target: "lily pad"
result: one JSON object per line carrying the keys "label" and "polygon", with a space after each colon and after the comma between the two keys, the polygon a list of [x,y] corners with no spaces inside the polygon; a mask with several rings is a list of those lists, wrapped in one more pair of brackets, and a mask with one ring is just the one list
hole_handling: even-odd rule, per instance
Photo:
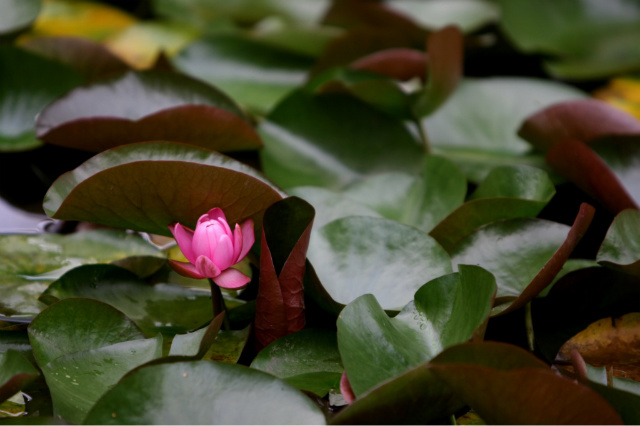
{"label": "lily pad", "polygon": [[54,412],[70,422],[80,423],[94,403],[126,373],[133,368],[161,356],[162,338],[147,339],[137,326],[116,309],[101,302],[89,299],[73,298],[60,301],[42,312],[29,326],[29,335],[36,361],[42,369],[52,396]]}
{"label": "lily pad", "polygon": [[393,9],[402,12],[413,19],[426,28],[434,30],[440,29],[448,25],[456,25],[466,33],[476,30],[487,24],[497,20],[499,13],[499,8],[494,3],[484,0],[458,0],[454,2],[446,0],[392,0],[388,2]]}
{"label": "lily pad", "polygon": [[409,131],[401,122],[345,94],[314,95],[301,88],[283,100],[260,125],[259,131],[266,145],[261,152],[262,165],[266,175],[285,188],[309,185],[337,189],[366,175],[391,171],[418,172],[424,152]]}
{"label": "lily pad", "polygon": [[13,350],[9,350],[0,354],[0,402],[3,402],[15,394],[39,376],[38,370],[19,352]]}
{"label": "lily pad", "polygon": [[49,189],[44,202],[45,211],[52,217],[67,220],[82,220],[169,236],[168,225],[174,221],[194,229],[198,217],[213,207],[222,207],[229,223],[237,223],[248,217],[260,219],[264,210],[282,197],[281,193],[254,169],[222,155],[199,147],[165,142],[152,142],[126,145],[98,154],[73,171],[61,176]]}
{"label": "lily pad", "polygon": [[324,424],[326,420],[320,408],[312,401],[296,389],[271,375],[236,364],[214,363],[206,361],[195,361],[154,365],[141,368],[126,376],[96,404],[85,420],[87,424],[242,424]]}
{"label": "lily pad", "polygon": [[79,75],[67,66],[15,47],[1,47],[0,52],[0,69],[2,69],[2,78],[0,78],[0,151],[18,151],[32,149],[39,146],[41,142],[36,139],[34,128],[34,119],[46,105],[56,98],[74,87],[78,86],[82,81]]}
{"label": "lily pad", "polygon": [[176,284],[160,283],[152,285],[138,279],[136,275],[122,268],[112,265],[85,265],[71,270],[50,285],[40,296],[40,300],[48,304],[70,297],[84,297],[99,300],[116,308],[137,324],[149,337],[160,332],[167,334],[183,333],[199,328],[212,318],[211,294],[207,290],[189,289]]}
{"label": "lily pad", "polygon": [[248,326],[240,330],[221,330],[218,334],[215,340],[205,355],[203,359],[208,361],[229,363],[233,364],[237,363],[250,337],[251,326]]}
{"label": "lily pad", "polygon": [[343,193],[348,196],[373,209],[385,217],[417,228],[428,232],[464,201],[467,190],[467,184],[465,178],[456,165],[446,158],[435,155],[429,155],[424,158],[422,173],[418,178],[398,173],[390,173],[370,176],[347,187]]}
{"label": "lily pad", "polygon": [[28,27],[36,18],[40,12],[41,4],[41,0],[11,0],[3,2],[0,8],[0,34],[9,34],[14,33]]}
{"label": "lily pad", "polygon": [[518,166],[500,166],[491,170],[487,176],[477,188],[466,203],[462,205],[437,224],[430,234],[447,250],[451,249],[456,242],[474,230],[489,223],[501,220],[522,217],[536,217],[555,194],[555,188],[545,171],[528,166],[520,165]]}
{"label": "lily pad", "polygon": [[264,114],[288,93],[305,80],[306,74],[312,64],[312,60],[303,55],[297,55],[239,35],[231,34],[220,34],[208,36],[190,44],[175,57],[173,62],[178,69],[218,87],[223,90],[245,107]]}
{"label": "lily pad", "polygon": [[424,284],[429,281],[452,271],[450,258],[441,246],[425,233],[414,228],[388,219],[355,216],[336,220],[318,229],[311,240],[307,256],[311,262],[323,286],[334,301],[345,306],[364,294],[373,294],[386,310],[400,310],[412,299],[415,292]]}
{"label": "lily pad", "polygon": [[423,121],[429,141],[435,152],[445,155],[458,164],[468,178],[475,182],[481,181],[493,167],[500,165],[525,164],[545,167],[542,158],[530,152],[530,146],[516,135],[517,130],[525,119],[537,110],[561,101],[585,98],[583,93],[569,86],[558,83],[527,78],[504,78],[465,79],[459,84],[457,89],[444,105]]}
{"label": "lily pad", "polygon": [[55,234],[25,235],[0,235],[0,283],[0,314],[9,318],[4,319],[31,318],[47,306],[37,300],[40,295],[53,280],[57,279],[67,271],[81,264],[111,262],[130,256],[150,256],[161,259],[165,256],[156,248],[138,236],[114,230],[94,230],[74,233],[66,236]]}
{"label": "lily pad", "polygon": [[623,0],[612,0],[605,5],[587,0],[571,0],[563,2],[561,6],[551,0],[500,0],[499,4],[501,11],[500,23],[502,28],[515,45],[525,52],[539,52],[552,55],[556,58],[546,61],[546,68],[555,76],[574,79],[593,79],[640,68],[640,48],[637,41],[640,36],[640,30],[636,24],[640,16],[640,4]]}
{"label": "lily pad", "polygon": [[636,210],[631,209],[625,210],[618,214],[611,225],[601,246],[597,255],[596,260],[603,265],[621,269],[636,275],[640,274],[640,212]]}
{"label": "lily pad", "polygon": [[372,295],[363,295],[345,307],[338,320],[338,345],[354,394],[358,396],[377,385],[433,358],[449,346],[469,340],[489,316],[496,288],[494,276],[477,266],[459,265],[460,272],[444,276],[428,282],[416,292],[414,301],[410,303],[394,318],[389,318]]}
{"label": "lily pad", "polygon": [[136,72],[132,71],[76,89],[47,106],[37,118],[36,123],[37,136],[46,142],[62,146],[98,152],[123,144],[154,140],[169,140],[203,146],[220,151],[255,149],[261,146],[261,142],[239,107],[226,95],[217,89],[184,75],[162,71]]}
{"label": "lily pad", "polygon": [[322,397],[326,395],[332,387],[337,387],[343,370],[335,332],[321,329],[305,329],[279,339],[275,341],[261,351],[252,362],[251,368],[266,372],[283,379],[297,388],[313,392]]}

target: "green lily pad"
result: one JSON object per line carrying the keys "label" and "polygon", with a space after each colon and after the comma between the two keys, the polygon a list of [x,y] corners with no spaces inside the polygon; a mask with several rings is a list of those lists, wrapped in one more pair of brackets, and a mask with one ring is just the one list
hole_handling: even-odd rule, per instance
{"label": "green lily pad", "polygon": [[220,151],[233,151],[259,148],[262,143],[238,106],[226,94],[202,82],[180,74],[163,71],[131,72],[111,77],[74,90],[52,103],[43,110],[36,120],[36,131],[39,138],[52,144],[95,152],[99,152],[117,146],[129,143],[156,140],[168,140],[193,144]]}
{"label": "green lily pad", "polygon": [[604,240],[598,252],[596,259],[601,264],[612,267],[621,269],[636,275],[640,274],[640,211],[630,209],[623,211],[616,216],[608,231]]}
{"label": "green lily pad", "polygon": [[604,138],[589,145],[604,161],[611,170],[635,205],[636,209],[640,204],[640,136],[636,136]]}
{"label": "green lily pad", "polygon": [[419,178],[415,178],[405,174],[395,173],[380,174],[369,177],[350,185],[344,190],[344,194],[375,210],[383,216],[428,232],[464,201],[467,190],[466,180],[456,165],[446,158],[435,155],[429,155],[424,158],[422,173]]}
{"label": "green lily pad", "polygon": [[200,327],[212,318],[211,296],[209,291],[197,289],[189,289],[176,284],[160,283],[152,285],[138,279],[136,275],[122,268],[112,265],[84,265],[70,271],[54,282],[42,293],[40,300],[48,304],[70,297],[83,297],[95,299],[108,304],[119,310],[138,325],[149,337],[160,332],[167,334],[183,333]]}
{"label": "green lily pad", "polygon": [[469,340],[489,316],[496,288],[495,279],[490,273],[476,266],[459,265],[460,272],[444,276],[428,282],[416,292],[414,301],[410,303],[394,318],[389,318],[372,295],[363,295],[345,307],[338,320],[338,346],[354,393],[358,396],[377,385],[433,358],[449,346]]}
{"label": "green lily pad", "polygon": [[39,374],[38,370],[19,352],[13,350],[9,350],[0,354],[0,402],[3,402],[12,396],[27,385],[36,378]]}
{"label": "green lily pad", "polygon": [[65,236],[56,234],[22,235],[0,235],[0,314],[10,318],[31,318],[47,306],[37,300],[40,294],[45,291],[50,282],[57,279],[70,269],[83,264],[113,262],[129,256],[150,256],[160,259],[165,257],[159,250],[144,240],[140,236],[114,230],[95,230],[80,232]]}
{"label": "green lily pad", "polygon": [[583,98],[583,93],[569,86],[554,82],[525,78],[488,78],[486,79],[466,79],[461,82],[457,89],[442,107],[423,121],[430,143],[435,151],[448,157],[458,164],[468,178],[475,182],[481,181],[493,167],[500,165],[525,164],[544,167],[544,160],[538,155],[532,155],[530,146],[516,135],[522,121],[534,112],[549,105],[562,101]]}
{"label": "green lily pad", "polygon": [[304,82],[307,72],[312,64],[312,60],[302,55],[297,55],[239,35],[231,34],[211,35],[190,44],[174,58],[174,65],[184,72],[207,82],[223,90],[245,107],[263,113],[269,111],[276,103],[297,86]]}
{"label": "green lily pad", "polygon": [[251,326],[248,326],[240,330],[221,330],[218,334],[215,340],[202,359],[217,362],[222,362],[234,364],[237,363],[249,339],[251,328]]}
{"label": "green lily pad", "polygon": [[288,384],[268,374],[239,365],[200,361],[154,365],[141,368],[126,376],[95,405],[85,420],[87,424],[252,424],[324,424],[326,420],[320,408],[310,399]]}
{"label": "green lily pad", "polygon": [[52,217],[67,220],[81,220],[169,236],[168,224],[178,222],[193,229],[199,216],[216,206],[223,209],[229,223],[236,223],[253,216],[258,224],[264,209],[282,197],[281,193],[255,170],[243,164],[217,153],[198,147],[166,142],[151,142],[126,145],[98,154],[73,171],[61,176],[47,192],[44,203],[45,211]]}
{"label": "green lily pad", "polygon": [[471,32],[487,24],[497,20],[500,11],[496,4],[485,0],[458,0],[454,2],[446,0],[392,0],[388,2],[393,9],[403,13],[411,17],[423,26],[429,29],[436,30],[452,24],[457,26],[466,33]]}
{"label": "green lily pad", "polygon": [[528,166],[521,165],[517,166],[500,166],[491,170],[487,176],[480,184],[467,202],[459,207],[438,224],[430,233],[445,249],[449,250],[460,239],[474,230],[486,224],[501,220],[522,217],[536,217],[551,199],[555,193],[554,185],[544,171]]}
{"label": "green lily pad", "polygon": [[557,59],[546,60],[546,68],[554,75],[565,78],[578,79],[591,79],[600,78],[630,70],[640,68],[640,48],[637,42],[640,32],[637,22],[640,17],[640,4],[623,0],[610,0],[606,5],[587,0],[568,0],[559,5],[551,0],[500,0],[499,4],[501,11],[501,27],[518,48],[526,52],[538,52],[554,55]]}
{"label": "green lily pad", "polygon": [[39,13],[41,8],[41,0],[10,0],[8,1],[4,1],[0,7],[0,35],[8,34],[17,32],[27,27],[35,20]]}
{"label": "green lily pad", "polygon": [[286,381],[290,384],[300,389],[310,391],[322,397],[326,395],[332,387],[337,387],[343,370],[335,332],[321,329],[305,329],[276,340],[260,352],[252,362],[251,368],[269,373]]}
{"label": "green lily pad", "polygon": [[301,88],[283,100],[260,125],[259,131],[266,145],[261,152],[262,165],[266,175],[285,188],[309,185],[337,189],[366,175],[390,171],[417,172],[420,166],[423,151],[409,131],[401,122],[345,94],[314,95]]}
{"label": "green lily pad", "polygon": [[[341,218],[349,216],[363,216],[382,217],[376,211],[341,193],[319,187],[307,186],[288,188],[287,193],[292,196],[296,196],[305,200],[314,207],[316,214],[314,220],[314,227],[312,231],[323,226],[332,221]],[[394,177],[400,175],[400,179],[405,178],[411,182],[413,182],[409,175],[397,173],[392,176],[385,174],[387,178]]]}
{"label": "green lily pad", "polygon": [[424,284],[429,281],[452,271],[450,258],[441,246],[425,233],[414,228],[388,219],[355,216],[336,220],[318,229],[310,243],[307,255],[326,291],[335,302],[344,305],[367,293],[373,294],[386,310],[400,310],[412,299],[415,292]]}
{"label": "green lily pad", "polygon": [[89,299],[72,298],[63,300],[51,306],[35,318],[29,327],[29,335],[36,361],[42,369],[52,396],[54,412],[70,422],[80,423],[94,403],[126,373],[137,366],[162,356],[162,338],[146,339],[141,330],[118,310],[101,302]]}
{"label": "green lily pad", "polygon": [[32,149],[42,144],[35,136],[34,123],[35,118],[48,103],[69,90],[81,84],[82,80],[76,72],[64,65],[15,47],[1,47],[0,52],[0,69],[2,69],[2,78],[0,78],[0,151],[18,151]]}

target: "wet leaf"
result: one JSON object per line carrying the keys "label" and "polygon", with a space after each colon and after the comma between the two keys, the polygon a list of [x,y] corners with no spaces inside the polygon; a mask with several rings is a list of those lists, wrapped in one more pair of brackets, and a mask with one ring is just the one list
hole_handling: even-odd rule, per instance
{"label": "wet leaf", "polygon": [[640,221],[640,211],[630,209],[623,211],[617,215],[608,231],[604,240],[601,245],[596,258],[598,262],[606,266],[615,268],[619,268],[626,272],[636,275],[640,275],[640,226],[638,222]]}
{"label": "wet leaf", "polygon": [[46,212],[52,217],[68,220],[82,220],[169,236],[168,224],[177,221],[192,229],[200,215],[215,206],[222,208],[229,223],[237,223],[248,217],[260,219],[264,210],[270,205],[281,198],[280,192],[253,169],[229,158],[202,148],[174,143],[152,142],[122,146],[97,155],[73,171],[64,175],[55,182],[45,197],[44,206]]}
{"label": "wet leaf", "polygon": [[53,305],[41,313],[29,326],[29,335],[36,360],[42,369],[52,396],[54,413],[71,422],[80,423],[94,403],[127,372],[137,366],[161,356],[162,338],[147,339],[137,326],[116,309],[101,302],[89,299],[73,298],[63,300]]}
{"label": "wet leaf", "polygon": [[385,310],[400,310],[412,299],[415,292],[425,283],[435,278],[451,272],[451,263],[448,255],[432,238],[415,228],[386,219],[356,216],[336,220],[318,229],[311,241],[307,255],[320,281],[332,299],[339,304],[345,305],[365,294],[373,294]]}
{"label": "wet leaf", "polygon": [[44,109],[36,121],[37,136],[48,143],[96,152],[129,143],[154,140],[168,140],[193,144],[220,151],[255,149],[261,146],[260,140],[237,105],[228,96],[216,89],[184,75],[160,71],[130,72],[93,83],[70,92]]}
{"label": "wet leaf", "polygon": [[11,0],[7,1],[4,1],[0,8],[0,34],[11,34],[26,28],[33,23],[40,11],[41,7],[41,0]]}
{"label": "wet leaf", "polygon": [[467,190],[466,180],[456,165],[446,158],[435,155],[429,155],[424,158],[422,171],[420,176],[416,178],[403,174],[380,174],[365,178],[347,187],[344,192],[346,196],[352,198],[373,209],[385,217],[406,224],[414,226],[424,231],[428,232],[464,201]]}
{"label": "wet leaf", "polygon": [[560,7],[553,1],[518,0],[514,1],[502,0],[498,2],[501,10],[501,27],[518,48],[525,52],[538,52],[553,55],[552,59],[546,60],[546,68],[554,76],[573,79],[594,79],[638,68],[640,64],[640,50],[636,41],[640,35],[640,30],[636,24],[637,20],[640,16],[640,5],[622,0],[610,1],[604,8],[597,2],[586,0],[569,0]]}
{"label": "wet leaf", "polygon": [[295,388],[272,376],[240,365],[196,361],[192,362],[180,362],[143,367],[126,376],[95,405],[85,422],[91,424],[154,423],[203,424],[250,424],[254,423],[275,424],[325,424],[325,418],[318,406]]}
{"label": "wet leaf", "polygon": [[56,62],[14,47],[1,47],[0,55],[0,151],[18,151],[35,148],[42,143],[35,138],[34,123],[35,117],[47,104],[60,95],[81,83],[79,75],[68,67]]}
{"label": "wet leaf", "polygon": [[528,116],[546,106],[563,101],[583,98],[584,94],[569,86],[547,81],[525,78],[503,78],[463,79],[456,90],[444,105],[423,121],[429,140],[435,151],[448,157],[458,164],[469,179],[475,182],[481,181],[494,166],[515,164],[544,165],[542,158],[530,152],[530,146],[515,134],[520,125]]}
{"label": "wet leaf", "polygon": [[265,211],[262,230],[259,289],[256,301],[255,332],[257,344],[261,349],[275,340],[304,328],[305,322],[303,279],[305,271],[305,260],[315,212],[311,205],[298,197],[289,197],[272,205]]}
{"label": "wet leaf", "polygon": [[164,257],[161,252],[138,236],[114,230],[96,230],[81,232],[66,236],[55,234],[25,235],[0,235],[0,314],[15,319],[21,318],[25,319],[32,318],[46,306],[37,300],[40,295],[52,281],[57,279],[70,269],[83,264],[112,262],[129,256],[140,255],[158,257]]}
{"label": "wet leaf", "polygon": [[305,329],[279,339],[275,341],[261,351],[252,362],[251,368],[266,372],[284,380],[300,389],[311,391],[322,397],[326,395],[331,387],[336,387],[343,370],[341,359],[337,344],[335,332],[321,329]]}
{"label": "wet leaf", "polygon": [[293,54],[257,41],[233,34],[209,35],[190,44],[175,57],[173,62],[180,70],[220,88],[243,106],[264,113],[268,111],[291,90],[304,81],[306,73],[311,65],[311,60],[305,56]]}
{"label": "wet leaf", "polygon": [[298,90],[281,102],[260,126],[259,131],[266,145],[261,152],[262,168],[268,176],[284,188],[310,185],[336,189],[367,175],[390,171],[417,172],[420,166],[423,151],[405,126],[400,122],[346,95],[335,94],[315,96],[303,90]]}
{"label": "wet leaf", "polygon": [[160,332],[167,334],[184,333],[200,327],[212,318],[211,295],[207,290],[189,289],[172,283],[160,283],[152,285],[140,280],[135,274],[114,265],[85,265],[71,270],[50,285],[40,296],[40,300],[48,304],[71,297],[83,297],[98,300],[108,304],[121,311],[141,328],[147,336],[152,336]]}
{"label": "wet leaf", "polygon": [[445,249],[450,250],[458,240],[478,228],[489,223],[512,218],[537,216],[555,194],[555,189],[553,184],[546,173],[539,169],[528,166],[500,166],[491,170],[485,179],[481,182],[468,201],[437,223],[430,233]]}
{"label": "wet leaf", "polygon": [[475,264],[483,267],[495,275],[498,288],[494,315],[511,311],[523,306],[548,286],[559,272],[571,253],[586,231],[593,218],[594,210],[592,206],[583,203],[571,228],[560,224],[538,219],[513,219],[495,222],[480,228],[458,242],[451,250],[452,262],[456,264]]}
{"label": "wet leaf", "polygon": [[0,354],[0,402],[3,402],[18,392],[40,375],[37,369],[19,352],[12,350],[8,350]]}
{"label": "wet leaf", "polygon": [[372,295],[364,295],[347,305],[338,318],[338,344],[351,386],[357,397],[377,385],[431,359],[447,347],[469,340],[489,315],[496,289],[494,276],[477,266],[460,265],[460,273],[450,274],[428,282],[416,292],[414,301],[410,303],[394,318],[389,318]]}

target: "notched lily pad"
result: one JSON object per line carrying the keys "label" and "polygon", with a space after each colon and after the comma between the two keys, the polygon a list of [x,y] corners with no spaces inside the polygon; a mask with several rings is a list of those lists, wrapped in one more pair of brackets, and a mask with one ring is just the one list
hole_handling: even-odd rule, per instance
{"label": "notched lily pad", "polygon": [[261,148],[261,141],[238,106],[226,94],[202,82],[180,74],[161,71],[130,72],[85,86],[72,91],[46,107],[38,117],[36,123],[37,136],[48,143],[95,152],[129,143],[156,140],[169,140],[197,145],[220,151],[234,151]]}

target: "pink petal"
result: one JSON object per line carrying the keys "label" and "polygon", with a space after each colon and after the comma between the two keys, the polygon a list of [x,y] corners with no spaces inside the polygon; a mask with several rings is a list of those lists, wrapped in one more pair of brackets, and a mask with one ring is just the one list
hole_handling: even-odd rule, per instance
{"label": "pink petal", "polygon": [[239,271],[233,268],[229,268],[221,273],[219,276],[213,278],[213,281],[219,286],[223,288],[232,289],[240,289],[247,285],[251,280],[251,278],[243,274]]}
{"label": "pink petal", "polygon": [[176,261],[174,260],[170,260],[170,265],[175,271],[181,275],[197,279],[201,279],[206,278],[201,275],[193,264],[189,263]]}
{"label": "pink petal", "polygon": [[242,244],[242,249],[238,257],[236,258],[235,263],[236,263],[243,259],[247,254],[253,245],[255,241],[254,228],[254,224],[252,219],[246,219],[241,225],[241,229],[243,241]]}
{"label": "pink petal", "polygon": [[238,262],[242,250],[243,244],[243,234],[239,224],[236,223],[234,231],[233,254],[234,264]]}
{"label": "pink petal", "polygon": [[194,233],[191,229],[187,228],[182,225],[178,223],[173,224],[169,225],[169,229],[173,235],[180,249],[189,262],[194,263],[196,258],[193,251],[192,244]]}
{"label": "pink petal", "polygon": [[199,223],[197,226],[193,236],[192,245],[193,254],[196,259],[201,256],[211,257],[211,245],[215,244],[215,240],[212,240],[209,234],[207,225]]}
{"label": "pink petal", "polygon": [[224,229],[224,233],[231,237],[232,233],[229,225],[226,219],[226,217],[222,209],[217,207],[210,210],[207,214],[210,220],[216,222]]}
{"label": "pink petal", "polygon": [[216,264],[207,257],[201,255],[196,259],[195,267],[199,273],[205,277],[209,278],[213,278],[218,276],[221,272],[220,268],[217,267]]}
{"label": "pink petal", "polygon": [[233,260],[233,244],[230,238],[226,235],[222,235],[218,241],[216,246],[213,252],[212,257],[213,262],[222,270],[226,269],[234,264]]}
{"label": "pink petal", "polygon": [[356,397],[353,391],[350,383],[346,374],[344,370],[340,380],[340,391],[346,402],[351,405],[356,398]]}

